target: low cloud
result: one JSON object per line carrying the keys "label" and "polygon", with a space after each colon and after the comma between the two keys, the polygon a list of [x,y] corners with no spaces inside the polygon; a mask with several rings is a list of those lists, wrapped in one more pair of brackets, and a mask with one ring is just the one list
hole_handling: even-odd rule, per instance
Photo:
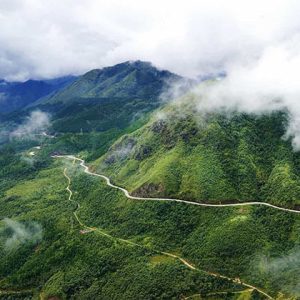
{"label": "low cloud", "polygon": [[105,164],[109,164],[114,163],[118,161],[126,159],[133,152],[135,148],[136,142],[133,138],[128,138],[128,136],[125,136],[119,143],[114,145],[109,151],[107,156],[105,159]]}
{"label": "low cloud", "polygon": [[292,137],[293,146],[296,151],[300,151],[300,87],[298,81],[298,74],[300,66],[300,43],[290,45],[291,41],[266,49],[264,53],[256,59],[246,64],[231,65],[228,69],[228,75],[221,80],[205,85],[196,92],[199,100],[197,105],[198,111],[205,112],[211,112],[218,111],[229,112],[236,111],[244,113],[267,114],[276,111],[287,111],[289,115],[289,123],[285,137]]}
{"label": "low cloud", "polygon": [[[204,116],[207,114],[217,112],[229,115],[234,112],[246,113],[260,115],[265,114],[269,114],[275,111],[284,111],[288,113],[289,121],[286,129],[286,133],[283,138],[292,138],[292,143],[295,151],[300,151],[300,86],[298,81],[300,65],[300,40],[297,36],[287,38],[281,42],[265,48],[262,52],[254,57],[249,57],[231,63],[227,65],[226,76],[203,82],[193,89],[192,93],[195,104],[196,111]],[[176,95],[178,90],[178,83],[168,93]]]}
{"label": "low cloud", "polygon": [[36,243],[41,241],[43,233],[42,228],[39,224],[35,222],[25,223],[20,222],[7,218],[3,219],[4,227],[0,231],[1,244],[4,246],[4,249],[9,250],[14,249],[26,243]]}
{"label": "low cloud", "polygon": [[18,126],[10,135],[11,138],[21,138],[32,139],[36,137],[44,131],[48,129],[50,125],[50,118],[48,114],[39,110],[34,110],[36,111],[31,112],[30,116],[26,119],[24,123]]}
{"label": "low cloud", "polygon": [[20,156],[20,160],[31,166],[33,166],[35,162],[35,160],[32,156],[28,156],[28,154],[24,154]]}
{"label": "low cloud", "polygon": [[160,96],[160,100],[164,103],[169,101],[173,99],[176,99],[182,96],[193,88],[197,83],[197,81],[191,79],[183,78],[178,80],[166,81],[165,84],[165,88],[161,94]]}

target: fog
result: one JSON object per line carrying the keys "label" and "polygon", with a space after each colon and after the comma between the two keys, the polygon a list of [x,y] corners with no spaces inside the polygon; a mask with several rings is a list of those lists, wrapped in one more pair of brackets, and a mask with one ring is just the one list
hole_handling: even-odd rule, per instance
{"label": "fog", "polygon": [[42,239],[42,229],[39,224],[35,222],[26,223],[19,222],[9,218],[5,218],[2,220],[4,223],[4,227],[0,230],[0,234],[1,242],[6,250],[11,250],[20,246],[28,242],[36,243]]}

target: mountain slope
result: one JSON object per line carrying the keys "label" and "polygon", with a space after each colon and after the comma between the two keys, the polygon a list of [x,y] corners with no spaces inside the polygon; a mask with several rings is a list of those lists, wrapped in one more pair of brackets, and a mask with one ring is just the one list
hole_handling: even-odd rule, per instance
{"label": "mountain slope", "polygon": [[238,114],[234,114],[230,117],[218,113],[205,116],[193,109],[196,105],[192,96],[188,96],[181,102],[171,104],[153,116],[149,123],[131,134],[123,137],[112,146],[106,155],[95,164],[99,172],[111,175],[116,182],[127,187],[133,194],[153,196],[174,197],[184,199],[216,203],[233,203],[241,201],[265,201],[285,207],[294,208],[300,206],[300,174],[299,153],[294,153],[290,141],[283,141],[286,119],[286,115],[280,112],[269,115],[259,116]]}
{"label": "mountain slope", "polygon": [[[216,293],[216,299],[237,299],[235,292],[249,292],[247,299],[266,299],[254,290],[249,290],[235,282],[210,275],[209,273],[221,274],[233,279],[240,278],[244,282],[255,285],[275,297],[279,292],[284,293],[284,299],[292,299],[288,295],[298,295],[293,290],[297,284],[299,269],[296,264],[289,266],[288,272],[279,269],[275,273],[263,264],[267,261],[277,261],[272,256],[290,255],[292,257],[297,250],[296,245],[298,241],[297,230],[300,219],[294,214],[290,216],[284,212],[263,207],[233,208],[206,208],[178,203],[128,200],[121,192],[110,188],[101,179],[83,173],[77,164],[70,161],[47,157],[48,146],[44,145],[36,154],[30,167],[24,159],[31,150],[14,154],[9,148],[0,152],[1,178],[0,192],[1,196],[0,216],[5,217],[0,224],[0,268],[1,292],[13,296],[13,291],[18,291],[35,299],[67,298],[94,299],[95,295],[102,299],[179,299],[199,293],[203,299],[210,299],[210,294]],[[190,269],[178,259],[173,258],[162,253],[169,253],[183,258],[198,270]],[[72,201],[69,201],[68,182],[65,173],[70,179],[69,187],[72,192]],[[24,240],[19,233],[26,232]]]}
{"label": "mountain slope", "polygon": [[[296,299],[299,295],[297,289],[299,270],[297,257],[299,241],[299,216],[265,207],[250,206],[239,208],[230,207],[218,208],[198,207],[181,203],[149,201],[138,201],[127,199],[122,192],[108,187],[102,179],[84,173],[77,163],[71,160],[50,158],[49,153],[56,139],[52,139],[41,145],[41,149],[30,148],[21,152],[13,152],[11,148],[0,150],[0,205],[0,263],[1,295],[9,295],[14,299],[14,291],[35,299],[66,299],[70,298],[85,299],[94,299],[96,295],[103,299],[179,299],[196,294],[206,299],[232,299],[264,299],[263,295],[238,284],[238,280],[254,285],[277,299]],[[198,270],[189,269],[181,260],[173,258],[162,253],[170,253],[183,258]],[[212,273],[232,278],[235,282],[210,275]],[[72,192],[72,201],[68,200],[70,195],[67,185]],[[31,151],[35,151],[35,156],[30,156]],[[25,239],[20,233],[26,232]],[[177,162],[183,158],[178,155]]]}
{"label": "mountain slope", "polygon": [[[299,274],[300,215],[263,206],[221,207],[205,207],[179,202],[128,199],[123,192],[108,186],[101,178],[85,173],[76,160],[50,156],[54,154],[71,154],[86,159],[92,171],[109,175],[119,186],[124,186],[136,195],[173,197],[218,204],[253,200],[270,202],[283,207],[299,208],[300,155],[292,150],[291,141],[282,139],[288,117],[282,112],[258,116],[233,113],[229,116],[220,113],[202,114],[196,109],[198,99],[191,93],[177,101],[165,104],[152,114],[153,110],[161,105],[157,95],[164,89],[160,75],[148,83],[138,80],[139,64],[131,72],[132,63],[126,63],[97,72],[102,79],[91,73],[92,80],[79,78],[76,86],[69,86],[49,97],[42,99],[40,104],[27,109],[39,109],[52,112],[52,127],[48,129],[55,137],[39,136],[33,140],[12,140],[0,150],[0,298],[7,299],[103,299],[246,299],[261,300],[267,297],[261,290],[275,299],[299,299]],[[148,74],[155,73],[151,66]],[[149,95],[147,86],[153,88]]]}
{"label": "mountain slope", "polygon": [[114,66],[101,69],[96,69],[88,72],[80,77],[72,84],[58,93],[40,101],[40,103],[52,103],[50,104],[61,102],[65,103],[80,98],[105,98],[103,99],[121,98],[125,99],[132,98],[145,100],[146,98],[148,101],[157,100],[161,93],[166,87],[167,84],[183,78],[170,72],[162,70],[159,70],[147,62],[137,61],[132,62],[125,62]]}
{"label": "mountain slope", "polygon": [[122,129],[146,115],[162,104],[160,100],[160,96],[172,83],[184,80],[186,83],[185,88],[187,89],[193,84],[193,80],[185,79],[175,74],[163,70],[159,70],[147,62],[136,61],[134,62],[127,62],[98,70],[93,70],[81,76],[70,85],[54,94],[39,100],[31,109],[39,108],[44,111],[48,111],[52,114],[53,126],[53,131],[58,132],[76,132],[105,131],[113,128]]}

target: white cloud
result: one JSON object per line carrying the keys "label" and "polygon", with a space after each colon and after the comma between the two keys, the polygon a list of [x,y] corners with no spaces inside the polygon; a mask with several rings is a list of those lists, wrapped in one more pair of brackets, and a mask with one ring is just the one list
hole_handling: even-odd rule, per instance
{"label": "white cloud", "polygon": [[290,126],[287,130],[287,136],[295,136],[293,141],[296,150],[300,149],[300,109],[298,75],[300,68],[300,2],[295,0],[255,0],[251,1],[223,0],[150,1],[126,0],[55,0],[49,1],[27,0],[1,0],[0,5],[0,78],[15,79],[37,78],[82,73],[90,69],[114,64],[122,61],[139,59],[151,61],[156,65],[184,75],[195,76],[226,70],[228,77],[212,88],[207,89],[207,101],[200,104],[199,109],[207,110],[223,108],[227,110],[235,109],[245,112],[269,112],[275,109],[286,108],[291,116]]}
{"label": "white cloud", "polygon": [[27,0],[1,0],[0,5],[0,76],[9,79],[24,79],[30,77],[50,77],[72,73],[81,73],[90,69],[117,63],[121,61],[139,59],[148,60],[161,67],[183,74],[192,76],[222,69],[235,62],[246,62],[260,56],[266,48],[296,36],[300,23],[298,16],[300,2],[293,0],[264,0],[260,1],[214,0],[161,1],[115,0],[55,0],[49,1]]}
{"label": "white cloud", "polygon": [[300,262],[300,249],[296,246],[283,256],[275,258],[264,256],[259,257],[255,262],[255,270],[266,278],[271,282],[275,283],[280,284],[282,291],[290,293],[295,296],[300,296],[300,284],[298,279],[300,274],[299,268]]}
{"label": "white cloud", "polygon": [[235,111],[260,114],[264,113],[268,113],[279,110],[284,110],[288,112],[290,116],[289,125],[285,137],[292,137],[294,149],[298,151],[300,147],[300,86],[298,80],[298,75],[300,68],[300,41],[295,36],[292,40],[288,40],[265,48],[261,55],[255,59],[245,62],[233,63],[227,66],[227,77],[222,80],[200,86],[194,92],[199,99],[198,104],[198,110],[202,112],[224,111],[227,112]]}

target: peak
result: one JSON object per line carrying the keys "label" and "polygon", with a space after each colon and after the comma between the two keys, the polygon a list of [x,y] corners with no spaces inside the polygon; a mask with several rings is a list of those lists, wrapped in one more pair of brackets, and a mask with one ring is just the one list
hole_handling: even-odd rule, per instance
{"label": "peak", "polygon": [[125,62],[126,64],[136,67],[150,67],[155,68],[151,62],[145,61],[137,60],[135,61],[129,61]]}
{"label": "peak", "polygon": [[94,69],[90,71],[89,71],[84,75],[88,74],[92,74],[95,73],[111,71],[122,71],[127,69],[130,68],[142,70],[148,69],[149,70],[153,69],[154,70],[158,70],[158,68],[157,68],[150,62],[138,60],[133,61],[129,60],[115,65],[109,66],[99,69]]}
{"label": "peak", "polygon": [[148,70],[154,69],[156,70],[158,69],[154,66],[153,66],[151,62],[149,62],[138,60],[134,60],[136,61],[129,60],[115,65],[103,68],[102,70],[120,70],[120,71],[128,69]]}

